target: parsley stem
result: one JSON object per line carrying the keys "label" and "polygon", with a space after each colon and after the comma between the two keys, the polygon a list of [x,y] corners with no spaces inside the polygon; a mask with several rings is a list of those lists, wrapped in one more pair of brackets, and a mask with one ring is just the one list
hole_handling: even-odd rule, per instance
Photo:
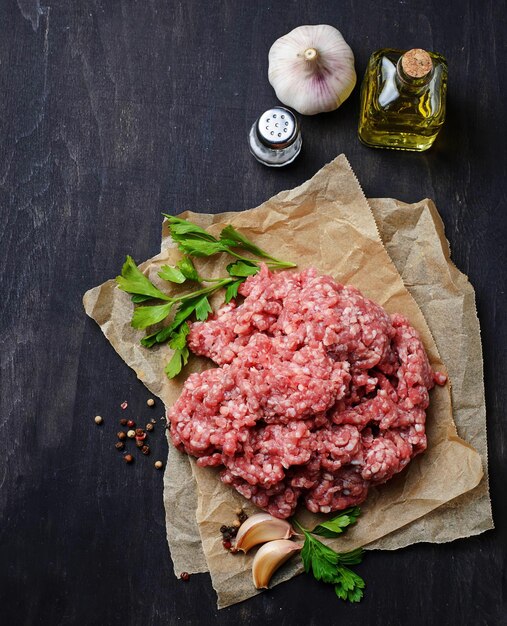
{"label": "parsley stem", "polygon": [[292,520],[294,523],[303,533],[304,534],[306,530],[297,520],[296,518],[292,518],[294,519]]}
{"label": "parsley stem", "polygon": [[185,301],[189,299],[195,298],[196,296],[209,294],[233,282],[238,279],[232,278],[224,278],[226,279],[221,279],[213,285],[184,295],[173,299],[176,301]]}

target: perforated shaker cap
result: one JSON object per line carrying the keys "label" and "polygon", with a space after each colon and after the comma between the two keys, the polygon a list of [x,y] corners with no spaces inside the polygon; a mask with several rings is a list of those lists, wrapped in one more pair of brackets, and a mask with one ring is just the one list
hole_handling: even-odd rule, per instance
{"label": "perforated shaker cap", "polygon": [[257,134],[261,142],[268,147],[272,149],[283,149],[289,146],[296,140],[299,130],[298,122],[294,114],[289,110],[283,107],[273,107],[262,114],[259,118],[257,124]]}

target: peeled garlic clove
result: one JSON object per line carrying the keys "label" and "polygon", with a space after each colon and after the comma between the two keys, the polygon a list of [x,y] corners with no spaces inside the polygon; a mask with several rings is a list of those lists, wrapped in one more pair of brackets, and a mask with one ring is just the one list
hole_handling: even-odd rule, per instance
{"label": "peeled garlic clove", "polygon": [[258,589],[267,588],[271,578],[275,571],[295,553],[302,549],[301,545],[286,539],[271,541],[261,546],[255,556],[252,565],[252,572],[254,585]]}
{"label": "peeled garlic clove", "polygon": [[260,513],[251,516],[241,525],[238,531],[234,547],[234,552],[241,550],[246,553],[253,547],[261,543],[278,539],[287,539],[292,536],[294,532],[291,526],[287,521],[273,517],[267,513]]}
{"label": "peeled garlic clove", "polygon": [[353,52],[337,29],[329,25],[305,25],[297,28],[274,42],[268,54],[269,64],[268,76],[279,100],[286,105],[305,115],[311,115],[336,109],[349,97],[356,83]]}

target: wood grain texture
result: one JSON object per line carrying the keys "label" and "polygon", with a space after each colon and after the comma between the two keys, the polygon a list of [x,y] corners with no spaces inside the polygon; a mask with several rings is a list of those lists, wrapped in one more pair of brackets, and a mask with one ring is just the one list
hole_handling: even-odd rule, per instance
{"label": "wood grain texture", "polygon": [[[0,170],[1,371],[0,424],[4,452],[0,464],[0,569],[3,624],[282,624],[467,624],[507,624],[506,555],[507,538],[506,315],[507,218],[505,185],[507,166],[505,4],[489,0],[410,0],[309,2],[132,0],[87,1],[3,0],[0,4]],[[165,539],[161,473],[153,471],[150,462],[168,452],[159,426],[153,441],[154,455],[127,467],[113,448],[122,399],[129,399],[128,416],[147,418],[162,412],[145,407],[146,391],[116,355],[81,308],[82,292],[117,273],[127,252],[140,261],[159,251],[160,212],[240,210],[254,206],[280,190],[298,185],[340,152],[346,152],[368,196],[392,196],[408,202],[433,197],[444,219],[455,262],[475,286],[484,346],[492,497],[497,530],[447,546],[418,545],[397,553],[370,553],[360,570],[369,584],[365,600],[356,607],[337,602],[331,590],[303,576],[243,604],[217,613],[208,575],[198,575],[186,583],[175,580]],[[357,73],[361,78],[370,52],[381,47],[424,47],[444,53],[450,65],[448,120],[434,148],[425,155],[369,150],[356,137],[359,89],[336,113],[303,119],[304,151],[292,166],[277,172],[257,164],[247,150],[246,133],[257,115],[276,101],[267,79],[267,52],[274,39],[303,23],[329,23],[338,26],[355,52]],[[106,419],[99,429],[92,422],[98,412]]]}

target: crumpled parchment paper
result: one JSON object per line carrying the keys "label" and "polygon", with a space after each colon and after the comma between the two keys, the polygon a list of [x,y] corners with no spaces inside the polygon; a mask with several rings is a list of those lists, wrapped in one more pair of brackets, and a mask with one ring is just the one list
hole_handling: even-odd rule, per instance
{"label": "crumpled parchment paper", "polygon": [[[492,526],[487,482],[482,476],[486,461],[486,434],[480,346],[473,291],[465,277],[450,263],[442,225],[432,204],[422,202],[417,210],[389,199],[371,202],[387,249],[382,243],[372,211],[344,155],[321,169],[313,178],[294,190],[284,191],[251,211],[215,215],[189,214],[189,218],[215,232],[229,222],[279,257],[296,262],[300,268],[312,265],[343,283],[352,283],[390,312],[402,312],[420,332],[434,369],[445,371],[430,326],[449,365],[457,420],[459,412],[460,432],[470,443],[459,438],[453,419],[450,385],[432,391],[427,423],[428,451],[411,462],[407,469],[384,486],[371,490],[359,523],[342,538],[330,543],[341,550],[368,544],[375,548],[395,549],[418,541],[446,541],[485,530]],[[164,481],[169,543],[176,573],[209,570],[221,608],[255,595],[250,572],[252,555],[232,555],[222,550],[219,526],[234,519],[234,509],[245,500],[219,481],[216,470],[198,467],[187,457],[171,448]],[[84,294],[85,311],[98,322],[115,349],[151,391],[170,406],[179,395],[184,376],[169,382],[162,369],[172,354],[167,345],[148,350],[139,345],[140,333],[130,327],[132,308],[129,296],[117,289],[112,280]],[[161,265],[174,262],[179,256],[167,237],[165,227],[162,253],[140,266],[155,284],[163,283],[156,275]],[[274,585],[302,571],[299,560],[293,559],[273,580]],[[223,275],[224,259],[206,260],[206,275]],[[194,372],[210,365],[203,358],[192,357],[189,369]],[[303,510],[298,516],[309,527],[319,518]],[[424,308],[429,327],[419,307]],[[255,510],[248,502],[246,510]]]}

